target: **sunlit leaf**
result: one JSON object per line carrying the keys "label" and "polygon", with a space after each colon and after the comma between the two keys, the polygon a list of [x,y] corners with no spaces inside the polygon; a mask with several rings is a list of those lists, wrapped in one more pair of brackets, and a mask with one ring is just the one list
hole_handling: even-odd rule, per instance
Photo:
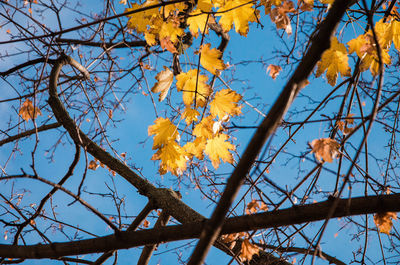
{"label": "sunlit leaf", "polygon": [[[196,105],[202,107],[205,105],[207,97],[210,95],[211,91],[209,86],[207,83],[208,77],[204,75],[197,75],[197,69],[192,69],[185,73],[182,73],[176,76],[177,81],[176,86],[179,91],[183,91],[183,100],[186,105],[191,105],[196,98]],[[196,79],[197,81],[197,88],[196,85]]]}
{"label": "sunlit leaf", "polygon": [[386,233],[384,234],[390,235],[390,232],[393,225],[392,219],[397,220],[397,214],[394,212],[383,212],[381,213],[376,213],[374,216],[374,222],[378,228],[381,233]]}
{"label": "sunlit leaf", "polygon": [[217,12],[221,12],[216,15],[221,17],[219,23],[225,32],[230,31],[234,23],[235,25],[235,30],[240,34],[246,36],[248,32],[249,28],[249,22],[255,22],[257,18],[256,15],[256,10],[252,8],[253,4],[246,0],[231,0],[229,1],[225,1],[225,3]]}
{"label": "sunlit leaf", "polygon": [[225,116],[233,116],[241,114],[241,110],[242,106],[241,107],[238,103],[242,98],[242,96],[230,89],[224,89],[217,92],[213,100],[210,104],[210,111],[214,118],[215,117],[219,116],[219,119],[224,119]]}
{"label": "sunlit leaf", "polygon": [[21,106],[18,114],[26,121],[30,121],[29,120],[34,118],[36,119],[38,115],[43,115],[38,107],[34,107],[31,100],[27,99],[26,100]]}
{"label": "sunlit leaf", "polygon": [[158,82],[150,89],[154,93],[161,93],[159,96],[159,101],[163,101],[168,93],[168,92],[173,81],[173,72],[168,68],[164,66],[165,70],[158,73],[155,78]]}
{"label": "sunlit leaf", "polygon": [[336,84],[336,80],[339,73],[344,76],[350,76],[351,72],[348,62],[347,50],[344,44],[339,43],[336,37],[331,37],[331,47],[322,54],[321,62],[320,60],[317,65],[316,77],[320,76],[322,73],[326,71],[326,76],[329,84],[333,86]]}
{"label": "sunlit leaf", "polygon": [[172,125],[171,121],[167,118],[158,117],[154,122],[155,124],[148,127],[148,134],[149,136],[154,135],[153,140],[153,149],[156,149],[167,143],[168,143],[176,139],[179,135],[176,127],[173,123]]}
{"label": "sunlit leaf", "polygon": [[241,248],[240,254],[239,256],[242,261],[248,261],[252,260],[253,255],[258,255],[260,250],[260,248],[259,247],[255,245],[250,243],[248,239],[244,239],[242,243]]}
{"label": "sunlit leaf", "polygon": [[200,62],[202,66],[210,72],[215,75],[218,75],[220,71],[224,70],[226,67],[222,60],[220,59],[223,53],[215,48],[211,49],[210,50],[211,44],[207,43],[209,44],[202,45],[200,48],[199,52],[201,55]]}
{"label": "sunlit leaf", "polygon": [[329,138],[322,138],[320,139],[316,139],[311,142],[312,150],[318,160],[321,161],[321,157],[325,162],[333,162],[333,160],[337,155],[339,152],[339,144],[336,140]]}
{"label": "sunlit leaf", "polygon": [[220,163],[220,158],[224,162],[233,163],[233,157],[230,151],[231,150],[235,150],[235,146],[229,142],[227,141],[229,137],[225,134],[221,134],[211,139],[208,139],[206,144],[205,151],[205,152],[209,157],[211,161],[214,168],[218,168]]}

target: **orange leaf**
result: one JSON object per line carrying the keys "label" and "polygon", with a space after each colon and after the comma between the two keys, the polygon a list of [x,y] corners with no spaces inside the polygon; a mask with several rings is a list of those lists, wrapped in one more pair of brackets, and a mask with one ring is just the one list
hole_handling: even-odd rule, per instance
{"label": "orange leaf", "polygon": [[384,234],[390,235],[390,231],[392,227],[393,223],[392,224],[392,219],[397,220],[397,216],[395,212],[384,212],[382,213],[376,213],[374,216],[374,222],[378,228],[381,233],[386,233]]}
{"label": "orange leaf", "polygon": [[240,255],[239,256],[242,261],[250,261],[255,254],[258,255],[260,250],[261,249],[257,246],[250,243],[248,239],[245,239],[242,243]]}
{"label": "orange leaf", "polygon": [[96,161],[92,160],[89,162],[88,169],[96,171],[99,166]]}
{"label": "orange leaf", "polygon": [[275,81],[276,77],[280,74],[279,73],[282,69],[281,67],[276,65],[270,64],[267,68],[267,73],[270,72],[269,74]]}
{"label": "orange leaf", "polygon": [[321,157],[324,161],[331,163],[338,153],[339,144],[336,140],[329,138],[322,138],[320,139],[316,139],[311,142],[311,146],[313,147],[312,152],[315,153],[316,158],[320,161],[321,161]]}
{"label": "orange leaf", "polygon": [[32,102],[28,99],[23,103],[19,111],[19,115],[26,121],[30,121],[28,120],[35,118],[39,115],[43,115],[42,114],[39,108],[33,106]]}

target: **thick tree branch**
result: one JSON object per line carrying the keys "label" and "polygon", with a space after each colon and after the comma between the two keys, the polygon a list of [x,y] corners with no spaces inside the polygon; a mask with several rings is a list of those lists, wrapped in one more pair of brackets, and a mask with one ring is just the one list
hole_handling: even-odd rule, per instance
{"label": "thick tree branch", "polygon": [[[138,231],[127,231],[103,237],[78,241],[43,245],[41,244],[26,246],[0,245],[0,256],[10,258],[36,259],[41,258],[49,258],[72,255],[80,255],[90,253],[104,252],[112,250],[129,248],[151,244],[195,238],[201,234],[204,226],[204,222],[194,222],[189,224],[170,226]],[[253,230],[270,228],[316,221],[324,220],[331,209],[334,200],[328,200],[324,202],[292,207],[287,209],[250,215],[239,216],[226,219],[220,234],[227,234]],[[344,199],[340,199],[332,218],[343,217],[389,211],[400,212],[400,194],[393,194],[392,195],[361,197]]]}
{"label": "thick tree branch", "polygon": [[188,264],[191,265],[198,265],[202,264],[209,250],[219,235],[225,217],[228,211],[255,160],[263,146],[265,142],[275,130],[281,121],[286,112],[299,92],[305,85],[309,76],[322,55],[322,53],[330,47],[330,39],[337,26],[350,3],[348,0],[336,0],[332,6],[326,18],[320,25],[319,31],[315,36],[309,49],[305,55],[269,112],[262,122],[253,136],[234,171],[229,179],[222,196],[210,219],[206,224],[204,230]]}

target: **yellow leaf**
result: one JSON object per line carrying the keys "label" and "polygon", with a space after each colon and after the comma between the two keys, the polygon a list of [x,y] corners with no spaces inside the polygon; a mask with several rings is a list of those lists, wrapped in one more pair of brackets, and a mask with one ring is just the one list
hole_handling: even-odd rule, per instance
{"label": "yellow leaf", "polygon": [[233,116],[241,114],[241,110],[242,106],[239,106],[238,103],[242,98],[242,96],[234,91],[230,89],[224,89],[222,90],[217,92],[213,100],[210,104],[210,111],[212,116],[215,117],[219,116],[219,119],[225,119],[225,116]]}
{"label": "yellow leaf", "polygon": [[[379,74],[379,58],[377,54],[375,42],[371,31],[364,34],[359,36],[355,39],[353,39],[348,42],[349,48],[349,53],[355,52],[362,61],[361,62],[360,70],[363,71],[370,69],[372,75],[376,75]],[[381,46],[381,52],[380,52],[383,65],[384,64],[391,64],[391,59],[388,53],[388,49],[384,49],[383,50]]]}
{"label": "yellow leaf", "polygon": [[193,123],[194,122],[198,121],[197,115],[198,117],[200,114],[197,110],[193,109],[189,108],[191,107],[186,107],[185,110],[182,115],[182,118],[185,119],[186,124],[189,125]]}
{"label": "yellow leaf", "polygon": [[29,120],[34,118],[36,119],[38,115],[43,115],[38,107],[34,107],[31,100],[27,99],[26,100],[22,105],[20,109],[18,114],[26,121],[30,121]]}
{"label": "yellow leaf", "polygon": [[[158,14],[158,10],[154,8],[155,9],[150,9],[140,12],[127,15],[129,18],[129,20],[127,24],[128,28],[133,29],[139,33],[145,33],[148,27],[151,23],[152,17],[157,16]],[[158,1],[156,0],[147,0],[143,5],[139,5],[135,3],[133,5],[132,3],[132,8],[128,8],[124,11],[126,12],[131,11],[148,6],[153,5],[158,3]]]}
{"label": "yellow leaf", "polygon": [[395,20],[393,21],[392,22],[392,36],[393,42],[397,50],[400,51],[400,21]]}
{"label": "yellow leaf", "polygon": [[184,30],[181,28],[180,27],[178,22],[172,19],[170,19],[166,22],[163,22],[159,31],[159,37],[160,41],[164,39],[165,38],[169,38],[169,39],[172,43],[176,43],[178,41],[178,37],[183,35],[184,34]]}
{"label": "yellow leaf", "polygon": [[258,255],[260,250],[261,249],[257,246],[250,243],[248,239],[244,239],[246,240],[243,240],[241,247],[240,255],[239,256],[242,261],[249,261],[252,259],[253,255]]}
{"label": "yellow leaf", "polygon": [[336,156],[339,152],[339,144],[336,140],[329,138],[323,138],[319,139],[316,139],[311,142],[312,150],[318,160],[321,161],[321,157],[324,161],[331,163]]}
{"label": "yellow leaf", "polygon": [[212,116],[207,116],[202,119],[200,123],[196,125],[193,131],[193,134],[198,137],[203,137],[207,139],[209,139],[213,137],[213,124],[214,124]]}
{"label": "yellow leaf", "polygon": [[397,220],[397,216],[395,212],[385,212],[381,213],[376,213],[374,216],[374,222],[379,229],[380,232],[385,234],[390,235],[390,231],[392,227],[393,223],[392,224],[392,219]]}
{"label": "yellow leaf", "polygon": [[153,46],[157,44],[156,35],[150,32],[145,32],[144,36],[147,44],[150,46]]}
{"label": "yellow leaf", "polygon": [[[192,69],[186,73],[182,73],[176,76],[177,82],[176,84],[178,91],[183,91],[183,100],[185,105],[191,105],[196,97],[196,105],[201,106],[199,107],[204,107],[208,96],[212,93],[208,84],[206,84],[208,77],[204,75],[199,75],[197,79],[197,69]],[[196,86],[196,79],[197,81],[197,89]]]}
{"label": "yellow leaf", "polygon": [[276,65],[270,64],[267,68],[267,73],[270,72],[269,76],[270,75],[275,81],[276,77],[280,74],[279,73],[282,69],[281,67]]}
{"label": "yellow leaf", "polygon": [[215,48],[211,49],[210,50],[211,44],[207,43],[209,44],[202,45],[200,48],[199,53],[201,53],[201,55],[200,62],[202,66],[210,72],[215,75],[219,75],[219,71],[223,71],[226,67],[222,60],[220,59],[223,53]]}
{"label": "yellow leaf", "polygon": [[168,118],[164,118],[160,117],[155,120],[155,124],[148,127],[148,134],[149,136],[154,135],[153,140],[153,150],[158,148],[172,141],[173,141],[179,137],[179,134],[175,125],[171,123],[171,122]]}
{"label": "yellow leaf", "polygon": [[316,77],[320,76],[323,72],[327,71],[326,76],[330,85],[334,86],[339,73],[344,76],[350,76],[351,72],[348,62],[347,50],[344,44],[339,43],[336,37],[331,37],[331,47],[323,53],[321,60],[317,65]]}
{"label": "yellow leaf", "polygon": [[198,8],[203,11],[206,12],[210,12],[212,8],[212,2],[213,2],[215,1],[207,0],[198,0],[197,4],[197,8]]}
{"label": "yellow leaf", "polygon": [[161,11],[164,12],[164,17],[167,17],[171,15],[176,15],[180,12],[187,8],[186,4],[182,2],[181,3],[171,4],[164,6]]}
{"label": "yellow leaf", "polygon": [[[207,19],[208,14],[204,13],[202,13],[202,11],[198,9],[197,9],[192,12],[191,12],[189,17],[187,20],[187,24],[189,25],[189,29],[192,34],[194,37],[198,37],[198,32],[203,33],[204,30],[206,25]],[[207,34],[209,33],[208,26],[207,27],[204,33]],[[213,20],[211,16],[209,18],[209,23]]]}
{"label": "yellow leaf", "polygon": [[221,17],[219,23],[224,31],[227,32],[232,28],[233,24],[235,24],[235,31],[242,35],[246,36],[248,32],[249,28],[248,22],[255,22],[257,17],[256,16],[256,10],[252,8],[253,4],[246,0],[232,0],[224,2],[226,3],[217,11],[222,13],[219,13],[216,15]]}
{"label": "yellow leaf", "polygon": [[192,142],[187,142],[184,146],[184,148],[190,157],[192,157],[194,156],[200,160],[201,160],[204,158],[204,154],[203,154],[205,147],[206,141],[204,137],[198,137]]}
{"label": "yellow leaf", "polygon": [[173,72],[168,68],[164,66],[165,70],[158,73],[155,78],[158,82],[150,89],[154,93],[161,93],[159,96],[159,100],[160,102],[164,100],[168,92],[173,81]]}
{"label": "yellow leaf", "polygon": [[216,169],[218,168],[220,163],[220,158],[224,162],[234,163],[233,162],[233,157],[229,150],[235,150],[235,146],[233,145],[229,142],[227,142],[228,138],[229,137],[225,134],[221,134],[209,140],[208,139],[205,148],[205,152],[209,157],[211,161],[214,168]]}
{"label": "yellow leaf", "polygon": [[160,160],[161,162],[159,170],[160,174],[165,174],[166,172],[170,172],[175,175],[179,175],[186,170],[186,166],[187,158],[186,153],[182,147],[174,141],[169,141],[153,155],[152,160]]}

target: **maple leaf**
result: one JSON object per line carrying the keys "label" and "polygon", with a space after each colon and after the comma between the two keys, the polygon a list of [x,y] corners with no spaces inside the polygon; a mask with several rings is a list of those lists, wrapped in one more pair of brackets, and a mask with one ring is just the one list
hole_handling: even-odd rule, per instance
{"label": "maple leaf", "polygon": [[175,20],[178,18],[172,17],[167,22],[163,22],[159,31],[159,38],[161,42],[164,38],[169,38],[169,39],[172,43],[176,43],[178,41],[178,37],[183,35],[184,34],[184,30],[179,26],[179,21]]}
{"label": "maple leaf", "polygon": [[269,74],[275,81],[276,77],[280,74],[279,73],[282,69],[282,67],[276,65],[270,64],[267,68],[267,73],[270,72]]}
{"label": "maple leaf", "polygon": [[150,46],[153,46],[157,44],[156,35],[150,32],[145,32],[144,36],[147,44]]}
{"label": "maple leaf", "polygon": [[163,101],[168,93],[168,92],[173,81],[173,73],[169,68],[164,66],[165,70],[158,73],[155,78],[158,82],[150,89],[154,93],[161,93],[159,96],[159,102]]}
{"label": "maple leaf", "polygon": [[36,119],[38,115],[43,115],[38,107],[34,107],[31,100],[27,99],[25,101],[20,108],[19,113],[18,113],[25,121],[29,121],[29,120],[34,118]]}
{"label": "maple leaf", "polygon": [[233,24],[235,24],[235,30],[241,35],[246,36],[248,32],[249,28],[249,22],[255,22],[257,18],[256,15],[256,10],[252,8],[252,3],[250,3],[246,0],[231,0],[229,1],[225,1],[225,3],[222,7],[218,9],[218,13],[216,15],[221,17],[219,23],[224,31],[227,32],[232,28]]}
{"label": "maple leaf", "polygon": [[[379,74],[379,66],[380,68],[379,59],[376,49],[376,45],[371,31],[364,34],[359,36],[355,39],[350,40],[347,44],[349,45],[349,53],[355,52],[361,60],[360,70],[363,71],[370,69],[372,75],[375,75]],[[380,52],[383,65],[384,64],[390,64],[391,62],[390,56],[388,53],[388,49],[383,49],[380,45]]]}
{"label": "maple leaf", "polygon": [[340,147],[339,142],[338,144],[336,140],[330,138],[323,138],[319,139],[316,139],[311,142],[312,150],[313,154],[314,152],[316,157],[321,163],[321,157],[324,161],[332,163],[333,161],[333,157],[334,159],[339,152],[338,148]]}
{"label": "maple leaf", "polygon": [[242,98],[242,96],[234,91],[230,89],[222,89],[216,93],[214,98],[212,102],[210,104],[210,111],[212,116],[215,117],[219,116],[219,119],[224,119],[226,115],[227,116],[232,116],[241,114],[241,110],[242,106],[239,106],[238,103]]}
{"label": "maple leaf", "polygon": [[[191,12],[189,17],[187,20],[187,24],[189,25],[189,29],[192,34],[194,37],[198,37],[199,33],[198,34],[199,30],[202,34],[205,29],[205,34],[208,34],[209,30],[208,29],[208,25],[206,28],[206,25],[208,14],[204,13],[203,14],[201,10],[197,9],[196,9],[192,12]],[[209,23],[213,22],[213,18],[210,16],[208,19],[208,23]]]}
{"label": "maple leaf", "polygon": [[252,259],[253,255],[258,255],[260,250],[260,248],[259,247],[255,245],[250,243],[248,239],[244,239],[242,243],[241,248],[240,254],[239,256],[242,261],[249,261]]}
{"label": "maple leaf", "polygon": [[392,39],[396,49],[399,51],[400,51],[400,21],[394,20],[392,22]]}
{"label": "maple leaf", "polygon": [[170,141],[166,143],[153,155],[152,160],[161,160],[159,171],[161,175],[165,174],[168,171],[175,175],[179,175],[186,170],[186,166],[187,158],[185,150],[179,144],[174,141]]}
{"label": "maple leaf", "polygon": [[186,107],[183,113],[182,114],[182,118],[185,119],[186,124],[189,125],[193,123],[194,122],[198,121],[197,115],[198,117],[200,114],[197,110],[193,109],[189,108],[191,107]]}
{"label": "maple leaf", "polygon": [[321,61],[318,62],[317,66],[316,77],[319,77],[323,72],[327,71],[326,76],[330,85],[334,86],[339,73],[344,76],[351,76],[351,70],[348,64],[347,50],[343,43],[339,43],[336,37],[331,37],[331,47],[322,54]]}
{"label": "maple leaf", "polygon": [[[199,107],[204,107],[207,98],[211,93],[210,87],[207,83],[208,77],[204,75],[199,75],[197,79],[197,69],[192,69],[186,73],[182,73],[176,76],[177,81],[176,86],[179,91],[183,91],[183,101],[185,105],[191,105],[196,97],[196,105],[201,106]],[[197,90],[196,87],[196,79],[197,81]]]}
{"label": "maple leaf", "polygon": [[201,53],[201,55],[200,62],[202,66],[210,72],[215,75],[219,75],[219,71],[223,71],[226,67],[222,60],[220,59],[223,53],[215,48],[211,49],[210,50],[211,44],[207,43],[209,44],[202,45],[200,48],[199,53]]}
{"label": "maple leaf", "polygon": [[158,148],[167,143],[173,141],[179,137],[179,134],[175,125],[167,118],[158,117],[154,122],[155,124],[148,127],[148,134],[149,136],[154,135],[153,140],[153,150]]}
{"label": "maple leaf", "polygon": [[233,157],[229,150],[235,150],[235,146],[233,145],[229,142],[227,142],[229,136],[225,134],[221,134],[211,139],[208,139],[205,148],[205,152],[209,157],[211,161],[214,168],[216,169],[218,168],[220,163],[220,158],[224,162],[234,163],[233,162]]}
{"label": "maple leaf", "polygon": [[191,158],[192,157],[194,156],[200,160],[203,160],[204,156],[204,151],[206,143],[206,141],[204,137],[198,137],[192,142],[187,142],[183,147]]}
{"label": "maple leaf", "polygon": [[285,29],[286,32],[289,36],[292,32],[292,29],[290,19],[287,14],[287,13],[291,13],[295,12],[294,6],[293,2],[289,1],[285,1],[285,2],[273,9],[272,9],[270,13],[271,21],[275,23],[278,30],[279,29]]}
{"label": "maple leaf", "polygon": [[271,11],[271,9],[273,5],[276,6],[280,6],[282,2],[282,0],[261,0],[260,3],[262,5],[265,7],[265,13],[266,15],[270,13]]}
{"label": "maple leaf", "polygon": [[392,219],[397,220],[397,216],[395,212],[383,212],[381,213],[376,213],[374,216],[374,222],[379,229],[380,232],[385,234],[390,235],[390,231],[392,227],[393,224]]}
{"label": "maple leaf", "polygon": [[173,53],[178,53],[173,43],[170,39],[169,37],[167,37],[163,38],[160,42],[160,45],[163,50],[166,49],[170,52]]}
{"label": "maple leaf", "polygon": [[197,124],[193,130],[193,135],[194,135],[198,137],[203,137],[207,139],[212,138],[213,136],[213,120],[212,116],[206,116],[208,117],[204,117],[199,124]]}

